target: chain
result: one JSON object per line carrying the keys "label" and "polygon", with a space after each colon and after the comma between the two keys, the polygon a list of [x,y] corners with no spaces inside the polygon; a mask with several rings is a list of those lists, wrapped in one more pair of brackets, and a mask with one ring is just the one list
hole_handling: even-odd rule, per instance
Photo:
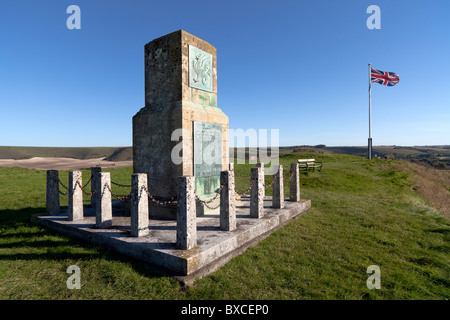
{"label": "chain", "polygon": [[212,208],[207,205],[217,199],[218,195],[219,196],[223,189],[225,185],[223,184],[222,184],[219,189],[220,190],[216,191],[216,195],[212,198],[208,200],[204,200],[200,199],[197,195],[195,196],[197,201],[211,209],[215,209],[219,207],[221,205],[219,204],[216,208]]}
{"label": "chain", "polygon": [[235,175],[242,177],[249,177],[252,175],[248,175],[240,174],[238,172],[234,171]]}
{"label": "chain", "polygon": [[255,180],[251,180],[251,184],[249,188],[245,191],[244,192],[240,192],[236,190],[235,190],[238,195],[242,196],[240,197],[245,196],[251,196],[248,193],[251,189],[253,185]]}
{"label": "chain", "polygon": [[84,188],[85,186],[86,188],[87,183],[84,187],[81,184],[79,180],[77,180],[75,187],[73,191],[75,191],[77,185],[79,186],[84,194],[92,196],[92,195],[96,193],[96,191],[90,192],[85,191]]}
{"label": "chain", "polygon": [[142,186],[142,190],[143,188],[146,192],[148,196],[151,201],[156,203],[160,205],[161,206],[168,206],[166,205],[171,204],[177,201],[176,197],[173,197],[172,199],[164,201],[159,201],[161,200],[156,199],[153,197],[145,186]]}
{"label": "chain", "polygon": [[214,210],[220,207],[220,201],[219,204],[217,206],[213,207],[209,206],[208,202],[203,202],[202,204],[206,206],[208,208],[212,210]]}
{"label": "chain", "polygon": [[[78,186],[79,186],[83,193],[90,196],[94,195],[97,191],[87,192],[85,189],[91,181],[93,176],[92,174],[87,182],[86,182],[84,186],[81,185],[80,180],[77,180],[75,187],[73,191],[75,191],[77,187]],[[120,200],[125,200],[130,198],[130,195],[122,196],[118,196],[114,194],[108,184],[107,186],[112,195],[116,198]],[[64,193],[59,190],[58,189],[59,194],[63,195],[67,195],[69,192],[69,188],[65,185],[64,185],[60,179],[58,179],[58,183],[67,191]],[[131,187],[131,185],[124,185],[111,181],[111,183],[120,187]]]}
{"label": "chain", "polygon": [[58,179],[59,184],[65,189],[68,190],[69,188],[64,185],[61,181],[62,180]]}
{"label": "chain", "polygon": [[110,192],[113,197],[119,200],[123,200],[122,201],[130,199],[131,195],[131,192],[129,195],[119,196],[114,194],[111,189],[109,185],[110,184],[105,184],[105,186]]}
{"label": "chain", "polygon": [[289,178],[286,177],[287,175],[284,177],[284,181],[288,182],[289,181],[291,180],[295,172],[296,171],[292,171],[292,173],[291,171],[289,175],[288,173],[289,177]]}
{"label": "chain", "polygon": [[113,182],[112,180],[111,183],[117,186],[122,187],[130,187],[133,185],[125,185]]}
{"label": "chain", "polygon": [[277,175],[278,174],[274,174],[272,177],[272,183],[271,181],[270,185],[266,185],[264,184],[262,185],[266,188],[268,188],[272,187],[275,181],[275,179]]}
{"label": "chain", "polygon": [[89,179],[86,183],[82,188],[82,189],[86,188],[87,184],[88,185],[92,178],[92,174]]}
{"label": "chain", "polygon": [[[91,180],[92,176],[91,174],[91,176],[87,182],[83,187],[78,179],[76,183],[73,191],[75,191],[77,186],[79,186],[83,192],[84,193],[87,195],[91,195],[96,192],[92,192],[92,193],[87,192],[84,190]],[[61,180],[59,178],[58,180],[59,184],[65,189],[68,191],[64,193],[58,190],[58,192],[62,195],[67,195],[69,191],[69,188],[63,184]]]}

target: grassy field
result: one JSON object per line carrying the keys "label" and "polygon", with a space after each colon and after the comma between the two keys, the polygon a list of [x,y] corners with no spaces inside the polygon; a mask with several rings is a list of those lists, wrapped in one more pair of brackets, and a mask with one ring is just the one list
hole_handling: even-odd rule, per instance
{"label": "grassy field", "polygon": [[[141,263],[110,251],[51,231],[30,222],[31,215],[45,212],[45,171],[17,168],[0,168],[0,299],[446,299],[450,298],[450,253],[449,238],[450,224],[443,211],[436,210],[437,200],[422,190],[420,186],[434,185],[437,193],[449,192],[448,179],[436,179],[436,173],[429,172],[421,177],[422,171],[411,167],[406,163],[394,160],[368,160],[355,155],[315,154],[284,154],[279,158],[287,173],[290,164],[298,158],[313,157],[325,163],[322,172],[301,174],[302,198],[311,199],[313,208],[301,217],[292,221],[214,273],[195,282],[194,286],[182,288],[176,280],[155,274]],[[369,275],[365,272],[370,265],[378,265],[381,271],[381,290],[369,290],[365,284]],[[68,275],[66,270],[72,264],[81,268],[81,290],[69,290],[66,286]],[[131,168],[104,169],[112,173],[112,181],[124,184],[130,184]],[[239,191],[247,190],[250,178],[236,176],[236,186]],[[236,165],[235,170],[242,175],[249,175],[251,165]],[[126,194],[129,189],[113,186],[116,194]],[[67,183],[67,172],[60,172],[61,181]],[[61,195],[61,204],[67,204],[67,198]],[[89,171],[83,171],[84,178],[89,175]],[[270,184],[271,178],[267,177],[266,184]],[[288,197],[288,185],[284,186]]]}

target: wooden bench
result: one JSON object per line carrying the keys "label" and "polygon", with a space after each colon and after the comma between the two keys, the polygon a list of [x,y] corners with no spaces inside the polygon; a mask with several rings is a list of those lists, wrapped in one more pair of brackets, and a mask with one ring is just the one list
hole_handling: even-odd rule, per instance
{"label": "wooden bench", "polygon": [[298,159],[299,167],[300,170],[302,170],[306,171],[312,168],[314,172],[315,170],[315,168],[319,168],[320,172],[321,171],[323,164],[322,162],[316,162],[315,159]]}

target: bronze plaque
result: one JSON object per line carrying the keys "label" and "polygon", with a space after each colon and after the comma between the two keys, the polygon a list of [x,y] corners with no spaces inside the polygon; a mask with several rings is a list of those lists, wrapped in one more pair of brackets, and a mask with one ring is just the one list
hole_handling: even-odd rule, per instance
{"label": "bronze plaque", "polygon": [[220,188],[220,173],[222,170],[222,125],[217,124],[194,121],[194,128],[193,132],[194,136],[194,143],[193,147],[194,151],[194,175],[196,179],[196,193],[199,197],[203,195],[209,196],[214,196],[216,190]]}

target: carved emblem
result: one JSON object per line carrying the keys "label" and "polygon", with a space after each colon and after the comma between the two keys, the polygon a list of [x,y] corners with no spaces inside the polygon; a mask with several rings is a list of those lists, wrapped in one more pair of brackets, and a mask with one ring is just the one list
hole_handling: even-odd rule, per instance
{"label": "carved emblem", "polygon": [[195,88],[210,92],[212,92],[212,55],[209,53],[190,45],[189,48],[189,86]]}
{"label": "carved emblem", "polygon": [[205,57],[205,55],[201,53],[199,53],[194,57],[193,64],[193,69],[196,75],[193,79],[194,83],[198,83],[200,80],[204,86],[208,86],[208,80],[210,79],[211,75],[211,71],[210,66],[211,64],[210,57]]}

